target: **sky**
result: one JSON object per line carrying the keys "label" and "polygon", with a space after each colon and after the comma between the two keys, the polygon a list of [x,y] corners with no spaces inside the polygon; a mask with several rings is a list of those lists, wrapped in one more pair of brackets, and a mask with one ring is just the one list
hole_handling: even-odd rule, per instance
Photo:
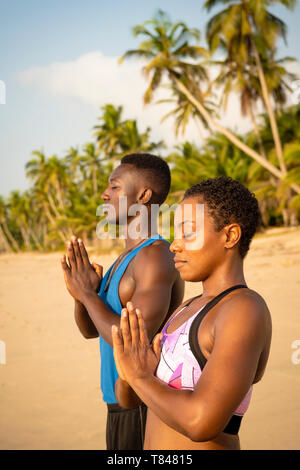
{"label": "sky", "polygon": [[[100,107],[107,103],[124,106],[123,118],[137,119],[140,131],[144,131],[147,126],[151,127],[153,141],[164,139],[170,148],[180,141],[189,140],[200,144],[198,131],[193,124],[189,126],[185,135],[176,140],[172,121],[160,122],[161,117],[170,109],[170,105],[151,104],[145,107],[142,102],[142,95],[146,88],[146,82],[141,73],[141,64],[133,60],[118,66],[117,60],[126,50],[137,47],[139,41],[133,37],[132,27],[150,19],[159,8],[167,12],[174,22],[181,20],[191,27],[196,27],[204,33],[205,24],[215,11],[208,13],[203,9],[203,1],[198,0],[148,0],[144,2],[133,0],[28,0],[0,0],[0,103],[4,101],[3,88],[5,83],[5,104],[0,104],[0,195],[7,196],[11,190],[27,188],[29,183],[25,176],[25,164],[30,159],[32,150],[43,150],[47,156],[53,155],[64,156],[68,148],[82,145],[92,139],[93,129],[101,113]],[[300,6],[298,1],[295,11],[291,12],[280,5],[271,10],[288,25],[288,44],[279,43],[278,57],[293,56],[299,61],[290,67],[300,75]],[[223,124],[239,132],[244,132],[249,129],[249,120],[241,118],[237,99],[233,98],[226,114],[221,116]],[[156,99],[167,97],[167,91],[161,91]]]}

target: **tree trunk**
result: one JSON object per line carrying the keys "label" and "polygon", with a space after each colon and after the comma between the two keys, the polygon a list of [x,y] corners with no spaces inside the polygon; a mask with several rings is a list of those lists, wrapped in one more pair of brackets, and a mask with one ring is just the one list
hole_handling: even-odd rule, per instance
{"label": "tree trunk", "polygon": [[32,238],[37,247],[39,251],[43,251],[43,248],[40,243],[37,236],[35,235],[34,230],[28,229],[28,232]]}
{"label": "tree trunk", "polygon": [[253,125],[254,131],[257,138],[258,143],[260,152],[262,156],[266,159],[266,155],[264,149],[262,140],[260,134],[257,124],[256,120],[252,107],[251,103],[248,108],[249,113],[251,121]]}
{"label": "tree trunk", "polygon": [[60,215],[57,209],[53,198],[51,194],[50,193],[49,191],[47,195],[50,206],[54,213],[56,217],[59,217]]}
{"label": "tree trunk", "polygon": [[57,191],[57,197],[59,204],[60,208],[63,210],[65,210],[65,205],[63,199],[61,187],[59,183],[59,182],[56,183]]}
{"label": "tree trunk", "polygon": [[93,169],[93,185],[94,197],[96,198],[98,193],[98,189],[97,176],[95,166]]}
{"label": "tree trunk", "polygon": [[12,250],[7,240],[2,228],[1,223],[0,226],[0,242],[1,244],[4,248],[4,250],[10,253],[12,252]]}
{"label": "tree trunk", "polygon": [[[45,210],[46,216],[50,222],[51,225],[55,226],[55,220],[51,214],[48,207],[45,206]],[[65,242],[67,238],[65,234],[59,230],[57,228],[57,231],[62,241]]]}
{"label": "tree trunk", "polygon": [[206,140],[203,134],[203,132],[201,128],[200,124],[196,116],[194,120],[196,125],[196,126],[199,133],[200,139],[203,147],[205,147],[206,143]]}
{"label": "tree trunk", "polygon": [[22,236],[22,237],[24,241],[26,250],[31,251],[32,247],[30,241],[30,236],[26,230],[22,225],[19,225],[20,229]]}
{"label": "tree trunk", "polygon": [[287,172],[286,166],[283,157],[283,153],[282,146],[279,134],[276,120],[275,116],[270,100],[269,93],[263,70],[258,52],[255,45],[253,41],[252,42],[253,50],[257,68],[259,80],[261,85],[262,92],[264,100],[267,110],[269,116],[272,133],[274,140],[277,155],[281,171],[284,176]]}
{"label": "tree trunk", "polygon": [[[178,90],[182,92],[194,105],[199,111],[208,123],[209,124],[222,134],[228,138],[233,144],[239,148],[245,153],[251,157],[278,179],[281,180],[284,176],[284,174],[256,151],[248,146],[234,135],[233,133],[216,122],[214,120],[203,106],[188,90],[176,77],[171,71],[170,73],[171,77],[176,85]],[[300,194],[300,186],[292,182],[291,187],[298,194]]]}
{"label": "tree trunk", "polygon": [[19,246],[18,245],[16,241],[12,235],[7,225],[6,221],[3,221],[3,230],[5,234],[11,243],[13,247],[16,251],[16,252],[20,252]]}
{"label": "tree trunk", "polygon": [[284,227],[288,227],[289,225],[289,212],[287,208],[283,208],[282,210],[283,222]]}

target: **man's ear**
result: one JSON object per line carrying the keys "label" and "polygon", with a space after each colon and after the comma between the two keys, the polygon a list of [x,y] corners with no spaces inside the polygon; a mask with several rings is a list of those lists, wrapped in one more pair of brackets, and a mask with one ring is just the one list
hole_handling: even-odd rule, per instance
{"label": "man's ear", "polygon": [[152,197],[152,190],[149,188],[147,188],[140,191],[137,196],[137,203],[141,204],[145,204],[149,203]]}

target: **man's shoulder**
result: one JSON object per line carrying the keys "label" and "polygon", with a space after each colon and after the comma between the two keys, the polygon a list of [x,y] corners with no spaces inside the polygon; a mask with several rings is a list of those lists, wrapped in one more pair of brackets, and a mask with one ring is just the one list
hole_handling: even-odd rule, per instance
{"label": "man's shoulder", "polygon": [[170,243],[163,239],[160,239],[156,240],[151,244],[141,248],[137,254],[135,258],[137,263],[144,261],[151,258],[155,260],[159,260],[160,257],[163,256],[163,259],[168,259],[173,260],[174,255],[170,251]]}
{"label": "man's shoulder", "polygon": [[173,259],[175,255],[169,251],[170,244],[166,240],[162,239],[158,239],[151,244],[141,248],[135,257],[134,262],[134,270],[140,271],[146,269],[160,270],[163,272],[175,272],[175,267]]}

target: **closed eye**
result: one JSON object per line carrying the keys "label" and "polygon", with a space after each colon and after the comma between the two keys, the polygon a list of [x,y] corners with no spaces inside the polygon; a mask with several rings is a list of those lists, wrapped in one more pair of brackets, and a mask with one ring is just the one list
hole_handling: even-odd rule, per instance
{"label": "closed eye", "polygon": [[184,235],[184,239],[189,239],[195,236],[195,233],[193,232],[189,233],[185,233]]}

